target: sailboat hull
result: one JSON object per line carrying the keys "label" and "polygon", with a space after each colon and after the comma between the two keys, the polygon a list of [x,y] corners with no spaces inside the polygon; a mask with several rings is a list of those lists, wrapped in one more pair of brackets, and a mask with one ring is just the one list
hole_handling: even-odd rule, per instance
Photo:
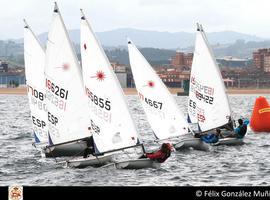
{"label": "sailboat hull", "polygon": [[80,168],[89,167],[87,166],[99,167],[107,164],[112,161],[112,154],[108,155],[100,156],[97,157],[93,156],[91,156],[87,158],[83,158],[70,160],[66,161],[66,165],[69,167]]}
{"label": "sailboat hull", "polygon": [[112,163],[102,167],[112,167],[118,169],[136,169],[153,168],[160,168],[161,165],[162,164],[151,160],[147,158],[142,158],[144,159],[138,159],[123,161]]}
{"label": "sailboat hull", "polygon": [[211,144],[212,146],[225,145],[240,145],[244,144],[244,143],[243,139],[235,138],[221,138],[223,139],[219,139],[219,141],[217,143]]}
{"label": "sailboat hull", "polygon": [[232,137],[225,137],[231,134],[235,134],[234,133],[233,131],[221,129],[221,131],[222,133],[225,138],[219,138],[219,141],[217,143],[213,143],[211,144],[212,146],[227,145],[240,145],[244,144],[244,143],[243,139]]}
{"label": "sailboat hull", "polygon": [[202,139],[198,138],[185,138],[187,139],[182,139],[182,140],[174,144],[174,148],[178,151],[179,151],[192,148],[192,149],[204,151],[208,151],[210,147],[209,144],[207,144],[204,142],[200,140]]}
{"label": "sailboat hull", "polygon": [[54,157],[71,156],[82,156],[84,151],[86,148],[87,147],[85,142],[83,141],[78,141],[70,143],[54,146],[49,146],[44,149],[43,148],[43,153],[45,153],[45,156],[48,157]]}
{"label": "sailboat hull", "polygon": [[[193,137],[190,133],[190,135],[185,137],[180,141],[174,144],[174,148],[179,151],[192,148],[193,149],[197,150],[206,151],[210,150],[210,144],[211,146],[226,145],[240,145],[244,144],[244,143],[243,139],[235,138],[231,137],[227,137],[226,136],[231,134],[234,132],[226,130],[222,130],[222,134],[226,137],[225,138],[220,138],[218,142],[216,143],[207,143],[203,142],[200,138],[193,138]],[[206,133],[209,133],[213,131],[210,131]]]}

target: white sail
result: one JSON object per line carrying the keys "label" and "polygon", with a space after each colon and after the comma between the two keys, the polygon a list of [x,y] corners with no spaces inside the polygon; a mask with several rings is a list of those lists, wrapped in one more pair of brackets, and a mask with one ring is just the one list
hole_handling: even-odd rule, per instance
{"label": "white sail", "polygon": [[32,125],[36,144],[47,144],[48,140],[47,127],[47,113],[45,101],[45,87],[44,83],[45,79],[44,75],[45,55],[45,51],[25,20],[24,35],[24,51],[25,71],[27,87],[28,96],[30,108]]}
{"label": "white sail", "polygon": [[47,44],[45,69],[46,85],[46,95],[48,114],[48,126],[50,143],[57,144],[88,137],[91,135],[88,129],[89,125],[90,125],[89,110],[86,97],[83,88],[83,84],[81,68],[79,64],[72,45],[58,8],[56,3],[55,5],[52,23],[49,31]]}
{"label": "white sail", "polygon": [[138,143],[138,137],[136,128],[130,113],[121,87],[103,50],[83,13],[82,12],[81,25],[81,50],[82,62],[83,76],[85,87],[85,92],[88,97],[88,101],[91,112],[91,127],[94,132],[94,139],[98,152],[103,152],[127,147],[135,145]]}
{"label": "white sail", "polygon": [[174,99],[162,81],[143,56],[132,42],[128,39],[128,44],[130,64],[132,72],[139,98],[142,104],[148,120],[155,134],[158,139],[164,139],[182,135],[188,133],[188,125],[182,113],[179,109]]}
{"label": "white sail", "polygon": [[224,125],[228,123],[231,113],[227,95],[226,94],[223,80],[218,66],[212,53],[212,51],[204,33],[203,34],[202,27],[198,26],[196,37],[194,56],[191,70],[188,109],[189,116],[192,123],[198,122],[200,127],[202,131],[210,130]]}

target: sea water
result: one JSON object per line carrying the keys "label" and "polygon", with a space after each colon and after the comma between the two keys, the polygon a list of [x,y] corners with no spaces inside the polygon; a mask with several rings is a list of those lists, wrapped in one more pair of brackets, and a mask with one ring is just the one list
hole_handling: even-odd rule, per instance
{"label": "sea water", "polygon": [[[31,123],[30,114],[27,96],[21,95],[0,95],[0,186],[5,186],[14,184],[18,184],[28,186],[191,186],[199,186],[203,185],[214,186],[222,185],[226,186],[251,185],[269,185],[270,179],[270,161],[269,157],[270,143],[270,134],[255,134],[248,127],[248,132],[245,140],[245,144],[240,146],[220,146],[212,147],[209,152],[190,150],[172,153],[171,157],[158,169],[122,170],[89,167],[82,169],[67,168],[56,163],[58,159],[48,158],[42,158],[39,153],[32,145],[33,140],[31,130]],[[153,146],[158,147],[157,144],[153,144],[154,137],[151,130],[137,96],[127,96],[129,107],[133,116],[141,137],[146,144],[146,149],[150,150]],[[250,118],[255,100],[260,95],[231,95],[229,98],[234,119],[237,119],[241,117]],[[181,109],[186,115],[187,111],[187,97],[179,97],[175,96],[176,101]],[[266,98],[270,99],[270,94]]]}

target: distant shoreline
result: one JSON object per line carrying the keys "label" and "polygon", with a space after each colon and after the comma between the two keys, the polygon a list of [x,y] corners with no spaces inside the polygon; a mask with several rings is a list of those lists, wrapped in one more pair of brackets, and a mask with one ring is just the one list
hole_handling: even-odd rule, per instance
{"label": "distant shoreline", "polygon": [[[269,94],[270,96],[270,88],[268,89],[254,89],[250,88],[248,89],[227,89],[227,93],[230,94]],[[17,88],[0,88],[0,94],[5,94],[22,95],[26,95],[27,93],[27,88],[25,87],[19,87]],[[124,88],[123,90],[126,96],[127,95],[136,95],[137,93],[136,89],[134,88]],[[179,88],[171,88],[169,89],[172,94],[183,93],[183,89]]]}

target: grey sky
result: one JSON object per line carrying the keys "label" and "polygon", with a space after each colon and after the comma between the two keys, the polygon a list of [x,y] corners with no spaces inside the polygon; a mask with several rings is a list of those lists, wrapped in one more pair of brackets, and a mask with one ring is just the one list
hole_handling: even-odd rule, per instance
{"label": "grey sky", "polygon": [[[66,25],[70,29],[79,28],[80,8],[83,8],[95,31],[97,32],[128,27],[149,30],[176,32],[181,31],[194,32],[196,21],[203,24],[207,32],[211,32],[225,30],[231,30],[256,35],[261,37],[270,38],[270,28],[269,24],[270,14],[270,0],[57,0],[58,4]],[[52,13],[54,0],[0,0],[0,39],[19,38],[23,36],[23,23],[22,19],[26,18],[29,24],[36,33],[46,32],[50,24]]]}

